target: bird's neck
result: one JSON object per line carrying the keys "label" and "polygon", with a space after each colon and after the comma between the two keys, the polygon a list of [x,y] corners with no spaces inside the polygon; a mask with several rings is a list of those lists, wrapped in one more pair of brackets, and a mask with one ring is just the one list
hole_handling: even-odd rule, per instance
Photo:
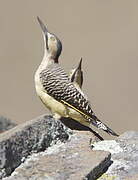
{"label": "bird's neck", "polygon": [[47,68],[49,66],[53,64],[58,63],[58,58],[57,60],[53,59],[51,55],[46,53],[44,53],[44,56],[42,61],[39,67],[39,70],[43,71],[42,70]]}

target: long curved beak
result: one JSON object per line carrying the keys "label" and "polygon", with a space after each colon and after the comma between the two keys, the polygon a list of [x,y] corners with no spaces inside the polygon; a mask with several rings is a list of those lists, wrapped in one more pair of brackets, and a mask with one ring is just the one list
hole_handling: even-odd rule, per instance
{"label": "long curved beak", "polygon": [[80,69],[81,71],[82,67],[82,58],[81,57],[78,67],[78,69]]}
{"label": "long curved beak", "polygon": [[48,51],[48,31],[46,27],[43,22],[42,22],[38,16],[37,15],[37,19],[43,32],[45,37],[45,42],[46,40],[45,44],[46,42],[46,47]]}
{"label": "long curved beak", "polygon": [[39,17],[37,15],[37,19],[43,32],[44,32],[46,35],[48,31],[46,27]]}

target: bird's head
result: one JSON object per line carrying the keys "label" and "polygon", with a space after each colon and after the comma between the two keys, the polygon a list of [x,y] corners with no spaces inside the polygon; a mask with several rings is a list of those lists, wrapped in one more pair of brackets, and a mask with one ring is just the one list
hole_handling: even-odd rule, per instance
{"label": "bird's head", "polygon": [[43,33],[44,38],[45,52],[46,56],[47,56],[52,59],[56,62],[58,62],[58,59],[61,53],[62,49],[62,44],[60,40],[53,34],[49,32],[48,31],[46,27],[40,19],[38,16],[37,18]]}

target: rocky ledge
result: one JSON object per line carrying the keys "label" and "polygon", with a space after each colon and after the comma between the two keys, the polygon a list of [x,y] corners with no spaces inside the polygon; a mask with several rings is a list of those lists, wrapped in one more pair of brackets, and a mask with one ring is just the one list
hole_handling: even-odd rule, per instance
{"label": "rocky ledge", "polygon": [[[130,131],[123,134],[115,140],[107,140],[96,142],[97,138],[90,132],[84,131],[73,131],[66,127],[59,121],[57,121],[50,116],[45,115],[32,120],[27,122],[21,125],[19,125],[5,132],[0,134],[0,179],[9,180],[67,180],[65,179],[74,180],[78,180],[82,179],[86,180],[94,180],[99,178],[101,180],[119,180],[126,179],[131,180],[138,179],[138,132]],[[92,139],[92,143],[90,145],[90,139]]]}
{"label": "rocky ledge", "polygon": [[12,128],[16,126],[17,124],[12,121],[9,119],[3,116],[0,116],[0,133],[1,133]]}

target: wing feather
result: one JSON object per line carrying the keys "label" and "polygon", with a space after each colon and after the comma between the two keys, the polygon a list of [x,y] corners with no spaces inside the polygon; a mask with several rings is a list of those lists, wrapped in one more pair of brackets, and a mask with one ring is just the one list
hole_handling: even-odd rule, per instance
{"label": "wing feather", "polygon": [[93,118],[94,114],[88,101],[83,95],[82,93],[78,91],[78,90],[75,86],[70,80],[66,72],[57,64],[57,65],[52,66],[52,65],[44,70],[40,73],[40,79],[44,88],[49,95],[53,97],[58,101],[63,103],[80,113],[84,116],[90,118],[90,117]]}

